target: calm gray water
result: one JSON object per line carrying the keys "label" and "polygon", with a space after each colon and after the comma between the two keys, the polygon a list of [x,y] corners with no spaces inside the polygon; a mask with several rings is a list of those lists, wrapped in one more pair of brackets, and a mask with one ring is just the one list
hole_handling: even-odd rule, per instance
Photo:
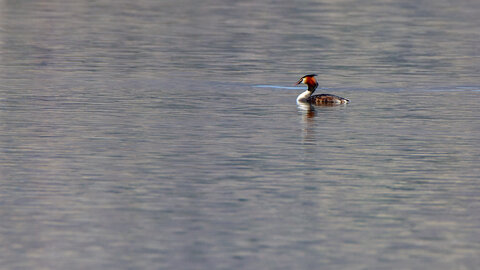
{"label": "calm gray water", "polygon": [[[16,1],[0,0],[0,269],[477,269],[480,264],[480,51],[480,2],[466,0],[340,1],[204,1],[182,0]],[[322,91],[344,96],[353,101],[347,106],[318,108],[307,112],[295,104],[295,98],[304,88],[288,88],[306,73],[318,73]]]}

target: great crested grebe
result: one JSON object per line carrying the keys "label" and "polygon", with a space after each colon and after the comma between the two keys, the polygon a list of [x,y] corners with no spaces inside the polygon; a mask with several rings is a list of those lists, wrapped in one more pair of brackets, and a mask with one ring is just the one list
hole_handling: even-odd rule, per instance
{"label": "great crested grebe", "polygon": [[302,77],[296,84],[305,83],[308,87],[308,89],[297,97],[297,103],[307,103],[315,105],[331,105],[344,104],[349,103],[349,100],[335,95],[329,94],[312,95],[315,91],[318,86],[318,82],[315,78],[316,74],[310,74]]}

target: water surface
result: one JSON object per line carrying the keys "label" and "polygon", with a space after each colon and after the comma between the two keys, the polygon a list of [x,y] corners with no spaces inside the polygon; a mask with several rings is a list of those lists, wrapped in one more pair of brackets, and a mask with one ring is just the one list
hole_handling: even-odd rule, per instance
{"label": "water surface", "polygon": [[[102,1],[0,1],[0,264],[6,269],[476,269],[480,256],[480,136],[479,29],[480,5],[474,1],[304,1],[205,1]],[[304,74],[317,72],[322,90],[351,99],[348,106],[320,107],[308,112],[296,106],[295,97],[304,89],[291,87]]]}

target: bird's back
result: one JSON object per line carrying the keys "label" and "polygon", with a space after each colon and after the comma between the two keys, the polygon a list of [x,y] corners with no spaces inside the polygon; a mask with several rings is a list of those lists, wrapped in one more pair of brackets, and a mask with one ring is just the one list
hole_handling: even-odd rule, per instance
{"label": "bird's back", "polygon": [[314,95],[308,98],[307,101],[308,102],[315,105],[327,105],[344,104],[349,103],[349,100],[335,95],[329,94],[322,94],[318,95]]}

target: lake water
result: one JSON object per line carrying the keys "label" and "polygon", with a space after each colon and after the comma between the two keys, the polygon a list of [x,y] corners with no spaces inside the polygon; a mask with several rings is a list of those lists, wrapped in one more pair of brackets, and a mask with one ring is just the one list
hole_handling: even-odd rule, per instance
{"label": "lake water", "polygon": [[[203,1],[183,0],[16,1],[0,0],[0,264],[2,269],[477,269],[480,264],[480,81],[480,2],[436,0],[376,1],[371,0],[305,1]],[[351,99],[347,106],[319,107],[309,111],[296,106],[295,98],[305,87],[291,87],[303,74],[317,73],[322,91]]]}

